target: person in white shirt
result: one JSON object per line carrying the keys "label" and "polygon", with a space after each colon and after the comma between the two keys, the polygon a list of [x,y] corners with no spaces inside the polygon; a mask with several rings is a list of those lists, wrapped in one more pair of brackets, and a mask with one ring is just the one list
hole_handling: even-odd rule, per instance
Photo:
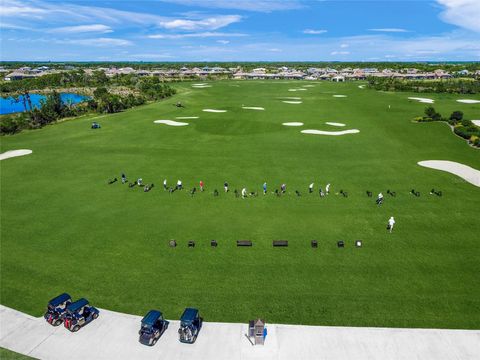
{"label": "person in white shirt", "polygon": [[179,180],[177,182],[177,188],[178,190],[182,190],[182,182],[183,181]]}
{"label": "person in white shirt", "polygon": [[377,197],[376,203],[377,205],[381,205],[383,202],[384,197],[382,193],[379,193]]}
{"label": "person in white shirt", "polygon": [[167,179],[164,179],[163,184],[164,189],[166,192],[167,188]]}
{"label": "person in white shirt", "polygon": [[395,223],[394,217],[392,215],[388,221],[388,229],[391,234]]}
{"label": "person in white shirt", "polygon": [[309,193],[312,193],[313,191],[314,183],[311,183],[309,186]]}
{"label": "person in white shirt", "polygon": [[248,197],[247,196],[247,192],[246,188],[243,188],[241,194],[242,194],[242,198]]}
{"label": "person in white shirt", "polygon": [[143,182],[142,178],[138,178],[137,181],[137,185],[139,186],[143,186]]}
{"label": "person in white shirt", "polygon": [[329,182],[326,186],[326,194],[328,195],[329,194],[330,184]]}

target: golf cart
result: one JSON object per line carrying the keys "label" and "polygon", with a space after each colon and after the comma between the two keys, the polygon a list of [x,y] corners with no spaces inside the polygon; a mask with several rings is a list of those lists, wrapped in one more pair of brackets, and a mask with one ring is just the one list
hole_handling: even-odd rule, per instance
{"label": "golf cart", "polygon": [[184,311],[180,320],[181,324],[179,330],[178,330],[180,342],[193,344],[195,342],[199,332],[202,326],[203,319],[199,315],[198,310],[193,308],[186,308]]}
{"label": "golf cart", "polygon": [[91,126],[91,129],[100,129],[101,127],[99,123],[95,122],[93,122]]}
{"label": "golf cart", "polygon": [[45,312],[44,317],[48,323],[54,326],[59,326],[63,321],[67,306],[72,302],[70,294],[64,293],[50,300],[47,307],[47,311]]}
{"label": "golf cart", "polygon": [[89,304],[88,300],[83,298],[68,305],[66,309],[66,313],[64,319],[64,327],[71,331],[75,332],[99,316],[99,310]]}
{"label": "golf cart", "polygon": [[154,310],[150,310],[144,317],[141,322],[141,328],[139,332],[139,342],[144,345],[151,346],[155,345],[158,340],[164,332],[168,327],[168,321],[164,320],[162,313],[158,311]]}

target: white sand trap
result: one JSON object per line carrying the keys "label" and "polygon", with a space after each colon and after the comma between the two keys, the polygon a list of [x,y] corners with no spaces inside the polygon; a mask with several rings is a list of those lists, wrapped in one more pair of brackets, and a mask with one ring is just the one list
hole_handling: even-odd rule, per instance
{"label": "white sand trap", "polygon": [[326,131],[316,130],[312,130],[308,129],[310,130],[303,130],[300,132],[305,134],[324,135],[328,135],[337,136],[342,135],[359,133],[360,131],[357,129],[352,129],[340,131]]}
{"label": "white sand trap", "polygon": [[367,86],[365,85],[359,85],[358,88],[363,89]]}
{"label": "white sand trap", "polygon": [[196,116],[185,116],[181,117],[177,117],[175,118],[180,120],[184,119],[182,120],[191,119],[197,119],[200,117]]}
{"label": "white sand trap", "polygon": [[200,86],[209,85],[206,83],[196,83],[192,84],[192,86]]}
{"label": "white sand trap", "polygon": [[480,100],[468,99],[460,99],[455,101],[462,103],[471,104],[480,103]]}
{"label": "white sand trap", "polygon": [[280,97],[280,99],[296,100],[300,100],[303,98],[299,97]]}
{"label": "white sand trap", "polygon": [[471,120],[471,122],[475,125],[480,127],[480,120]]}
{"label": "white sand trap", "polygon": [[348,96],[346,95],[333,95],[333,97],[340,98],[344,98]]}
{"label": "white sand trap", "polygon": [[210,85],[192,85],[192,88],[200,89],[203,88],[209,88],[213,86]]}
{"label": "white sand trap", "polygon": [[170,126],[184,126],[189,125],[189,123],[179,122],[171,120],[157,120],[153,122],[157,124],[164,124]]}
{"label": "white sand trap", "polygon": [[332,122],[326,122],[327,125],[335,126],[339,127],[343,127],[346,126],[346,125],[342,123]]}
{"label": "white sand trap", "polygon": [[223,113],[227,112],[227,110],[211,109],[203,109],[202,111],[206,112],[219,113]]}
{"label": "white sand trap", "polygon": [[412,97],[408,97],[408,99],[413,100],[415,100],[421,103],[426,103],[433,104],[434,102],[434,100],[432,99],[426,98]]}
{"label": "white sand trap", "polygon": [[303,91],[307,91],[307,89],[303,88],[295,88],[287,90],[290,92]]}
{"label": "white sand trap", "polygon": [[32,150],[26,149],[21,149],[19,150],[15,150],[7,151],[3,153],[0,154],[0,160],[4,160],[10,158],[22,156],[31,154],[32,152]]}
{"label": "white sand trap", "polygon": [[301,101],[282,101],[283,103],[292,104],[300,104],[303,102]]}
{"label": "white sand trap", "polygon": [[309,84],[307,85],[303,85],[302,87],[306,88],[310,88],[315,86],[316,85]]}
{"label": "white sand trap", "polygon": [[462,178],[468,182],[480,188],[480,171],[475,169],[471,167],[457,162],[441,160],[429,160],[427,161],[422,161],[418,162],[418,165],[434,169],[445,171],[453,174],[458,176]]}
{"label": "white sand trap", "polygon": [[282,123],[282,125],[287,126],[302,126],[305,124],[301,122],[284,122],[286,123]]}
{"label": "white sand trap", "polygon": [[266,110],[262,107],[256,107],[242,106],[242,109],[253,110],[260,110],[258,111]]}

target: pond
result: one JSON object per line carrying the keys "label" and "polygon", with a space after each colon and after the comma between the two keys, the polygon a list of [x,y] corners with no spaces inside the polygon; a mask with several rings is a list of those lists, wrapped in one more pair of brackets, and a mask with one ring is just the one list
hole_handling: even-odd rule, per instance
{"label": "pond", "polygon": [[[19,100],[15,100],[11,97],[3,98],[2,96],[0,99],[0,115],[26,111],[23,104],[23,96],[20,96]],[[63,103],[68,104],[76,104],[85,101],[89,99],[89,97],[78,94],[72,93],[61,93],[60,95]],[[45,95],[37,94],[30,94],[31,103],[33,107],[41,107],[41,100],[47,99]],[[27,105],[27,109],[29,109],[28,104]]]}

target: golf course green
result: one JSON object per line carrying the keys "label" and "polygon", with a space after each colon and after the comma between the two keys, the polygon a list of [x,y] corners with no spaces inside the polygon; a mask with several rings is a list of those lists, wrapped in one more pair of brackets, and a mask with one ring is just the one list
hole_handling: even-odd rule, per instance
{"label": "golf course green", "polygon": [[[479,228],[480,188],[450,173],[421,167],[416,163],[425,160],[451,160],[480,170],[480,152],[452,133],[446,123],[415,123],[411,119],[422,114],[427,104],[407,99],[416,96],[434,99],[434,108],[444,116],[461,109],[466,119],[480,119],[480,104],[457,103],[456,99],[479,99],[472,95],[383,92],[358,87],[359,83],[283,81],[218,81],[195,87],[190,82],[172,84],[178,91],[172,98],[111,115],[87,116],[1,138],[1,152],[31,148],[32,154],[0,161],[1,178],[1,304],[38,316],[42,314],[49,299],[63,292],[86,298],[96,307],[140,315],[151,309],[161,310],[168,319],[178,319],[185,307],[197,307],[206,321],[241,322],[260,317],[271,323],[353,326],[452,328],[476,329],[480,327],[480,237]],[[139,178],[155,187],[149,192],[120,183],[121,172],[132,182]],[[341,131],[355,129],[359,132],[336,136],[305,134],[302,130]],[[171,194],[162,187],[165,178],[172,187],[180,179],[186,189]],[[259,195],[243,199],[233,194],[244,188]],[[183,127],[154,123],[157,119],[189,123]],[[272,248],[272,240],[289,240],[287,248]],[[235,240],[252,240],[253,247],[238,248]],[[391,235],[385,228],[391,215],[397,220]],[[317,190],[331,183],[330,194],[321,198]],[[377,206],[374,200],[380,191],[386,196],[383,205]],[[279,197],[273,193],[284,182],[288,189]],[[92,121],[100,122],[101,129],[90,129]],[[303,126],[283,126],[287,122],[302,122]],[[443,196],[429,195],[431,188],[442,192]],[[170,239],[177,240],[177,248],[168,247]],[[230,193],[223,192],[224,181],[229,183]],[[263,196],[262,185],[267,181],[268,193]],[[318,240],[318,249],[309,245],[313,239]],[[308,194],[308,185],[314,182],[314,192]],[[219,243],[215,249],[209,245],[213,238]],[[189,240],[197,242],[194,248],[186,247]],[[354,247],[355,240],[362,240],[363,247]],[[202,109],[226,110],[226,112],[206,112]],[[329,125],[325,122],[343,123],[344,127]],[[345,248],[336,247],[339,240],[345,241]],[[410,193],[411,189],[421,192],[419,198]],[[198,192],[201,179],[206,191]],[[119,182],[106,184],[116,176]]]}

